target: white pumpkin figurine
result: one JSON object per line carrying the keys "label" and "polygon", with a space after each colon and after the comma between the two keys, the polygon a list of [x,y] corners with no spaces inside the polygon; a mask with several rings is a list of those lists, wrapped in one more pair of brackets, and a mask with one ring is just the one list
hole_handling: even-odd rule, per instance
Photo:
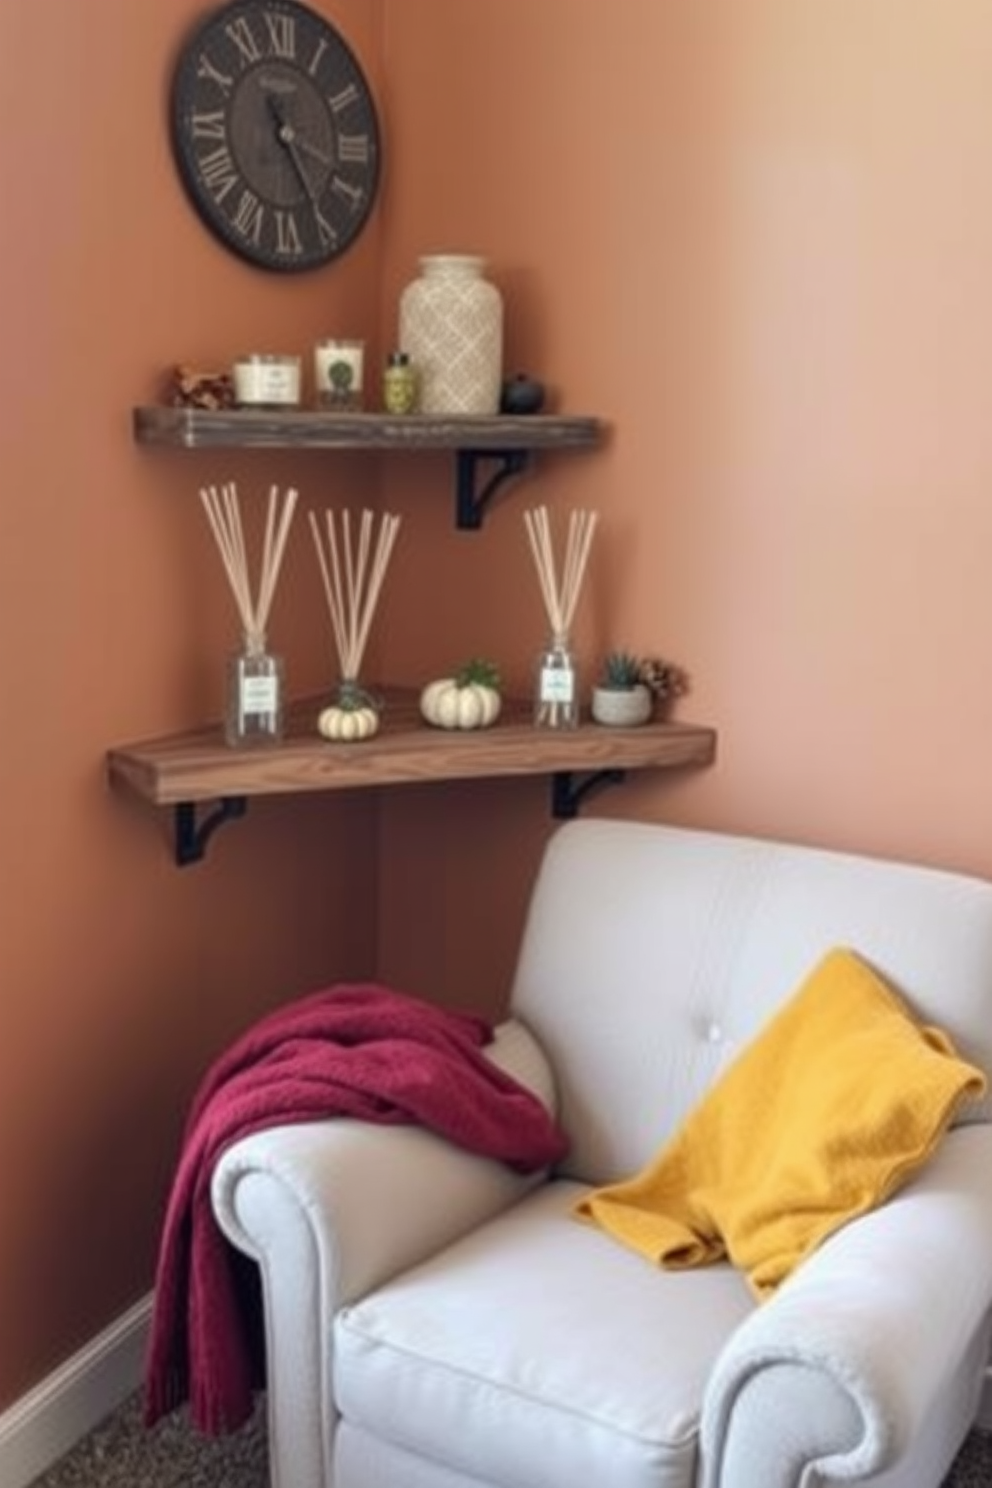
{"label": "white pumpkin figurine", "polygon": [[430,725],[445,729],[476,729],[488,727],[496,721],[501,707],[498,671],[493,664],[481,659],[468,661],[454,676],[433,680],[423,689],[420,700],[421,714]]}
{"label": "white pumpkin figurine", "polygon": [[317,721],[318,732],[325,738],[333,742],[356,742],[370,738],[377,733],[379,726],[379,712],[369,694],[357,684],[345,681],[341,685],[335,702],[320,711]]}

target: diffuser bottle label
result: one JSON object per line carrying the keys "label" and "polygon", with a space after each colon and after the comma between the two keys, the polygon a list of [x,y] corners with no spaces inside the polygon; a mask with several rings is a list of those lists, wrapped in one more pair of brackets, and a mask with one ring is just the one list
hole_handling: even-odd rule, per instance
{"label": "diffuser bottle label", "polygon": [[546,666],[541,669],[540,680],[540,693],[542,700],[548,702],[568,704],[572,702],[575,694],[575,675],[571,668],[560,666]]}
{"label": "diffuser bottle label", "polygon": [[548,728],[576,728],[579,722],[579,697],[578,676],[573,654],[565,637],[556,637],[553,643],[539,658],[535,678],[535,706],[534,721],[536,726]]}
{"label": "diffuser bottle label", "polygon": [[241,711],[247,715],[274,713],[278,707],[278,676],[272,675],[243,676],[241,683]]}
{"label": "diffuser bottle label", "polygon": [[230,658],[228,676],[228,703],[226,712],[225,729],[228,744],[233,746],[278,742],[282,734],[282,663],[280,658],[263,652],[246,652]]}

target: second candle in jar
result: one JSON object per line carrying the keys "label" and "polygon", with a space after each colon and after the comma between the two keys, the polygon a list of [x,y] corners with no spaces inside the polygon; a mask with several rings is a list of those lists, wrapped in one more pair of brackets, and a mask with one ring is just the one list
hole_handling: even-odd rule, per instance
{"label": "second candle in jar", "polygon": [[364,341],[355,339],[327,339],[317,342],[314,351],[314,374],[318,407],[350,412],[360,410],[363,404]]}

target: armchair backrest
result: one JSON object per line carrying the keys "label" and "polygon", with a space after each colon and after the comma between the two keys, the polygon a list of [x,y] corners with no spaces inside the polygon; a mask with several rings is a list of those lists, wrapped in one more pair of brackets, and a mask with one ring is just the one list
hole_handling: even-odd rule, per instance
{"label": "armchair backrest", "polygon": [[[551,1057],[557,1075],[560,1116],[573,1142],[567,1172],[596,1184],[631,1174],[653,1155],[728,1062],[830,947],[845,945],[861,954],[902,993],[917,1014],[946,1028],[962,1054],[992,1075],[992,883],[943,870],[724,834],[650,824],[590,819],[564,824],[549,841],[531,900],[512,992],[512,1013],[533,1030]],[[992,1102],[966,1106],[963,1120],[992,1120]]]}

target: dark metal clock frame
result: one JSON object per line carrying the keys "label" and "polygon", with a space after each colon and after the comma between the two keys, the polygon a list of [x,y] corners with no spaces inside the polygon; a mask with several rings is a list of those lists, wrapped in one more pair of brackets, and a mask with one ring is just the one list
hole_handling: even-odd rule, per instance
{"label": "dark metal clock frame", "polygon": [[202,220],[230,250],[260,268],[282,272],[309,270],[334,260],[352,244],[365,225],[376,199],[380,173],[380,130],[373,93],[356,55],[333,25],[299,0],[235,0],[208,15],[183,45],[173,74],[170,107],[173,150],[185,189]]}

